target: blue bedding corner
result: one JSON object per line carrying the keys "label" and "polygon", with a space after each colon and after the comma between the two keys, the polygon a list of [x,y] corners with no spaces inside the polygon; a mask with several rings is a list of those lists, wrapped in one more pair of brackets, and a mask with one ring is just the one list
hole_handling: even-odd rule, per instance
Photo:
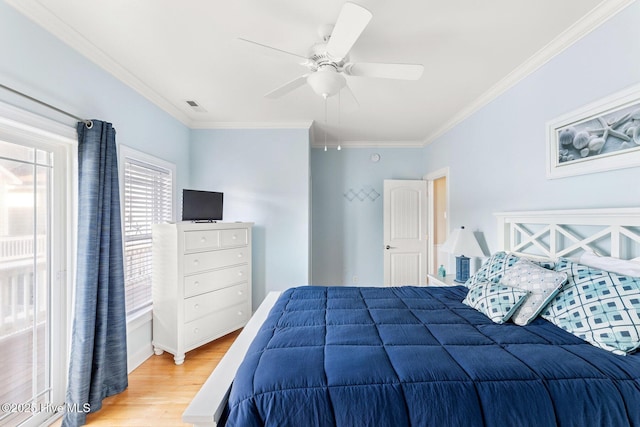
{"label": "blue bedding corner", "polygon": [[640,356],[618,356],[592,346],[542,319],[536,319],[529,326],[497,325],[477,311],[461,303],[468,289],[462,287],[407,287],[387,288],[311,287],[292,288],[283,293],[255,338],[234,380],[224,420],[227,426],[454,426],[611,426],[640,425]]}

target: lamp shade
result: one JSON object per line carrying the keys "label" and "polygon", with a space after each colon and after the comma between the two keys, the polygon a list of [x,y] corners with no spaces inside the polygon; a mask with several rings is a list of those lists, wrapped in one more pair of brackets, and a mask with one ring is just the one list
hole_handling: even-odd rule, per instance
{"label": "lamp shade", "polygon": [[439,249],[443,251],[457,256],[476,257],[482,257],[484,254],[475,236],[471,230],[467,229],[463,227],[453,230],[445,242]]}

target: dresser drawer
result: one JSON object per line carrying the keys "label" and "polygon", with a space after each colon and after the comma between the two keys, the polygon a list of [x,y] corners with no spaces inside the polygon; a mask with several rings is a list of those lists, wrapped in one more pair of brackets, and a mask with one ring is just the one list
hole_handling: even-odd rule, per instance
{"label": "dresser drawer", "polygon": [[186,275],[203,272],[209,270],[230,266],[249,263],[250,257],[250,249],[247,247],[240,247],[242,248],[220,250],[214,251],[189,254],[184,254],[184,274]]}
{"label": "dresser drawer", "polygon": [[185,322],[189,322],[225,308],[248,301],[247,282],[241,284],[200,295],[185,299],[184,302],[184,318]]}
{"label": "dresser drawer", "polygon": [[220,230],[198,230],[196,231],[188,231],[184,232],[184,244],[185,252],[190,252],[211,249],[215,249],[220,247]]}
{"label": "dresser drawer", "polygon": [[184,324],[184,345],[187,349],[203,342],[209,341],[211,336],[219,336],[219,334],[242,326],[248,321],[250,314],[249,304],[248,302],[227,308],[190,322]]}
{"label": "dresser drawer", "polygon": [[224,247],[243,246],[248,244],[248,233],[246,229],[231,229],[227,230],[220,230],[220,246]]}
{"label": "dresser drawer", "polygon": [[184,277],[184,295],[186,298],[228,287],[237,283],[248,280],[249,268],[247,264],[220,269]]}

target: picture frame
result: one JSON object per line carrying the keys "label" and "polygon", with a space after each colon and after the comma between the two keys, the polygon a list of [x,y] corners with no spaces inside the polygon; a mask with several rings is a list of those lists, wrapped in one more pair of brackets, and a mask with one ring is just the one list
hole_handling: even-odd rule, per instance
{"label": "picture frame", "polygon": [[552,179],[640,166],[640,85],[635,85],[622,91],[587,105],[577,110],[547,122],[547,179]]}

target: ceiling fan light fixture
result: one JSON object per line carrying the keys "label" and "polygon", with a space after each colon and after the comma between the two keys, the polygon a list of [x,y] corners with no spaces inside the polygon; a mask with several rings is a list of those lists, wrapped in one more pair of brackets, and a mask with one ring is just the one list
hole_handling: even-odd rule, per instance
{"label": "ceiling fan light fixture", "polygon": [[332,66],[325,66],[318,69],[318,70],[307,77],[307,82],[318,95],[325,97],[330,97],[340,92],[340,90],[346,86],[346,78],[341,74]]}
{"label": "ceiling fan light fixture", "polygon": [[319,34],[322,40],[317,42],[312,45],[306,57],[274,47],[242,38],[237,39],[250,45],[261,48],[273,54],[290,59],[294,58],[299,63],[307,68],[308,72],[267,93],[265,97],[273,99],[280,97],[307,83],[311,86],[314,92],[325,99],[340,93],[342,89],[346,89],[357,106],[355,98],[348,85],[345,76],[384,78],[406,80],[416,80],[420,78],[424,70],[423,65],[417,64],[373,63],[363,62],[353,63],[349,62],[349,52],[368,25],[373,16],[369,10],[357,4],[347,1],[343,5],[334,26],[330,24],[322,25],[319,29]]}

